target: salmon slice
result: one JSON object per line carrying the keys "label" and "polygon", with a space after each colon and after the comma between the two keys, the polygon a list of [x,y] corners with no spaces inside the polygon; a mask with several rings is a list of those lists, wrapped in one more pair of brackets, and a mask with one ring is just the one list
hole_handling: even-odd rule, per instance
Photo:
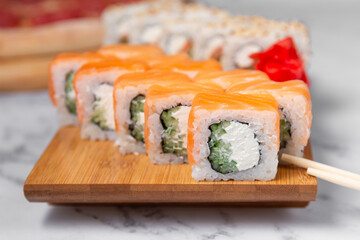
{"label": "salmon slice", "polygon": [[169,64],[169,63],[173,64],[182,63],[182,62],[191,60],[189,56],[186,54],[177,54],[173,55],[166,55],[150,57],[151,58],[146,59],[147,64],[152,68],[152,67],[165,62],[165,63]]}
{"label": "salmon slice", "polygon": [[204,84],[209,84],[209,83],[217,85],[225,90],[231,85],[236,83],[240,83],[244,85],[250,85],[259,83],[264,82],[269,82],[270,80],[268,76],[263,72],[255,70],[234,70],[230,71],[219,71],[201,72],[195,77],[194,81]]}
{"label": "salmon slice", "polygon": [[98,53],[109,56],[114,56],[120,59],[129,59],[131,58],[146,61],[149,57],[160,56],[164,55],[163,51],[158,47],[153,45],[136,45],[118,44],[120,45],[115,45],[105,46],[99,49]]}
{"label": "salmon slice", "polygon": [[155,70],[167,70],[179,72],[183,73],[187,75],[192,79],[200,72],[205,71],[218,71],[222,70],[220,63],[215,60],[211,59],[202,61],[195,61],[191,60],[178,62],[167,62],[166,59],[162,61],[158,61],[155,65],[154,63],[151,68]]}

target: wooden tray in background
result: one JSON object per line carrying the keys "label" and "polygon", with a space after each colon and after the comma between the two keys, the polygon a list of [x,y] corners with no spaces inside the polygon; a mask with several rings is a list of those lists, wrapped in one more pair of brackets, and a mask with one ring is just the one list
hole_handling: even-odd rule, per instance
{"label": "wooden tray in background", "polygon": [[[151,164],[146,155],[135,155],[121,156],[111,141],[88,141],[80,139],[80,127],[63,127],[57,133],[29,175],[24,185],[24,195],[31,202],[47,202],[55,204],[95,203],[128,204],[143,204],[147,203],[176,204],[212,204],[254,206],[269,206],[298,207],[306,206],[311,201],[316,200],[317,186],[317,179],[306,174],[306,170],[291,166],[280,166],[275,180],[266,182],[260,181],[247,181],[195,182],[191,176],[191,168],[188,164],[159,166]],[[305,157],[312,159],[311,147],[309,143],[305,150]]]}

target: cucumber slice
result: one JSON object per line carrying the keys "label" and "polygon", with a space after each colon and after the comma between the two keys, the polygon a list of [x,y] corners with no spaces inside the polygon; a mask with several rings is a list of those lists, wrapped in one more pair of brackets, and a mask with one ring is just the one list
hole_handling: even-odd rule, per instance
{"label": "cucumber slice", "polygon": [[130,133],[135,139],[139,141],[144,142],[144,108],[145,96],[143,95],[138,95],[138,96],[134,98],[131,102],[130,107],[130,113],[131,123],[129,126]]}
{"label": "cucumber slice", "polygon": [[231,147],[229,143],[225,143],[220,137],[226,133],[225,128],[230,125],[230,121],[223,121],[219,123],[213,124],[209,127],[211,132],[211,134],[208,143],[210,151],[210,155],[208,157],[212,167],[217,172],[225,174],[238,171],[236,166],[236,162],[232,160],[229,160],[232,153]]}
{"label": "cucumber slice", "polygon": [[287,143],[291,138],[291,126],[290,121],[289,123],[285,117],[281,119],[280,120],[280,148],[286,148]]}
{"label": "cucumber slice", "polygon": [[[94,109],[93,114],[91,119],[91,123],[92,122],[97,125],[103,130],[109,130],[108,125],[107,127],[107,122],[104,116],[105,114],[105,109],[99,107]],[[98,98],[94,101],[99,101],[102,99]]]}
{"label": "cucumber slice", "polygon": [[180,134],[179,121],[178,119],[177,119],[173,116],[176,112],[180,110],[181,106],[178,106],[173,108],[166,110],[163,111],[160,116],[160,119],[164,129],[162,133],[162,149],[164,153],[171,153],[180,156],[186,157],[187,155],[187,148],[182,147],[187,136],[184,134]]}
{"label": "cucumber slice", "polygon": [[73,79],[75,72],[76,71],[70,71],[70,72],[66,74],[65,95],[65,103],[67,108],[70,113],[76,115],[77,113],[76,104],[75,93],[73,87]]}

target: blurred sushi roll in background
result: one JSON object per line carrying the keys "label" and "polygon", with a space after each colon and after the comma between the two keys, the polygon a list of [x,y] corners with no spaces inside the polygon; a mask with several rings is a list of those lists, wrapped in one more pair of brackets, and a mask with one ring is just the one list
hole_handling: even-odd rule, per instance
{"label": "blurred sushi roll in background", "polygon": [[[119,26],[126,25],[131,31],[128,39],[130,44],[152,44],[161,47],[166,54],[188,53],[195,60],[204,60],[212,58],[220,61],[225,70],[238,69],[248,69],[254,67],[254,61],[250,56],[255,53],[263,51],[280,40],[289,36],[293,38],[299,52],[304,61],[308,61],[310,55],[309,38],[306,26],[298,22],[284,22],[271,20],[258,16],[234,16],[223,10],[214,8],[198,3],[185,3],[181,1],[170,1],[154,0],[126,7],[129,11],[120,6],[118,11],[114,6],[103,12],[103,21],[106,33],[103,44],[112,44],[121,42],[117,33]],[[126,15],[124,24],[116,23],[115,19],[122,18],[118,15]]]}
{"label": "blurred sushi roll in background", "polygon": [[192,82],[181,82],[183,83],[170,86],[165,85],[161,86],[157,85],[150,87],[146,95],[146,99],[144,108],[145,118],[145,127],[144,132],[146,148],[146,151],[152,163],[161,165],[168,164],[180,164],[188,162],[187,153],[187,134],[189,113],[191,108],[192,99],[198,94],[207,92],[212,93],[219,93],[223,91],[216,86],[208,85],[204,85]]}
{"label": "blurred sushi roll in background", "polygon": [[58,112],[59,116],[59,121],[61,126],[68,125],[78,125],[76,102],[76,96],[75,92],[73,88],[73,81],[74,75],[79,68],[83,65],[87,63],[94,62],[99,62],[109,58],[104,57],[104,56],[94,52],[88,52],[84,53],[68,53],[60,54],[53,59],[49,66],[49,94],[52,101],[53,105],[57,107]]}
{"label": "blurred sushi roll in background", "polygon": [[250,181],[259,180],[267,181],[275,178],[277,172],[278,160],[277,156],[279,148],[279,118],[277,102],[271,95],[248,95],[212,94],[208,93],[206,94],[198,94],[193,100],[188,122],[188,143],[187,147],[189,162],[192,166],[192,177],[197,181],[205,180],[212,181],[227,180],[231,179],[236,180],[246,180]]}
{"label": "blurred sushi roll in background", "polygon": [[104,31],[103,42],[105,45],[109,45],[121,43],[125,44],[129,42],[129,38],[132,28],[132,21],[134,21],[133,16],[143,13],[146,13],[151,5],[150,0],[149,2],[137,3],[126,5],[114,5],[109,7],[103,12],[102,17],[102,22],[104,26]]}
{"label": "blurred sushi roll in background", "polygon": [[115,120],[117,135],[115,145],[119,146],[119,150],[121,154],[127,154],[134,153],[136,154],[145,152],[144,129],[144,103],[148,88],[155,84],[160,85],[170,85],[174,86],[181,85],[186,82],[192,82],[186,75],[179,73],[168,71],[149,71],[147,72],[131,73],[120,76],[115,82],[114,87]]}
{"label": "blurred sushi roll in background", "polygon": [[220,61],[222,56],[223,50],[227,36],[231,34],[235,30],[234,26],[230,24],[230,20],[225,21],[215,22],[209,22],[197,27],[196,32],[196,36],[194,39],[194,45],[193,49],[194,53],[193,56],[195,60],[214,59]]}
{"label": "blurred sushi roll in background", "polygon": [[253,81],[251,85],[246,85],[240,82],[234,84],[227,89],[227,93],[243,93],[266,92],[272,95],[278,101],[280,120],[280,149],[279,154],[285,153],[297,156],[302,157],[304,148],[307,144],[310,136],[310,129],[312,121],[312,107],[309,90],[307,86],[303,81],[297,80],[282,82],[276,82],[270,81],[258,83]]}
{"label": "blurred sushi roll in background", "polygon": [[165,34],[162,40],[160,45],[167,54],[188,53],[192,57],[194,57],[194,52],[195,42],[198,36],[200,30],[207,22],[211,23],[219,21],[221,22],[230,15],[226,12],[221,10],[208,7],[198,4],[185,4],[181,16],[177,17],[177,15],[164,21],[165,29]]}
{"label": "blurred sushi roll in background", "polygon": [[116,138],[114,114],[113,95],[113,84],[118,77],[126,73],[133,72],[144,72],[148,67],[142,62],[129,60],[125,61],[116,60],[118,61],[109,61],[97,63],[87,64],[81,67],[74,76],[74,87],[76,95],[78,115],[78,119],[81,125],[81,136],[83,139],[96,140],[115,140]]}
{"label": "blurred sushi roll in background", "polygon": [[241,22],[245,22],[244,26],[236,28],[226,39],[223,50],[223,54],[221,60],[222,65],[225,70],[229,70],[239,68],[246,69],[254,67],[254,60],[250,57],[251,55],[262,51],[284,38],[291,36],[294,40],[301,56],[304,60],[308,59],[310,55],[308,34],[305,26],[299,23],[287,23],[268,20],[262,17],[254,16],[249,19],[237,20]]}

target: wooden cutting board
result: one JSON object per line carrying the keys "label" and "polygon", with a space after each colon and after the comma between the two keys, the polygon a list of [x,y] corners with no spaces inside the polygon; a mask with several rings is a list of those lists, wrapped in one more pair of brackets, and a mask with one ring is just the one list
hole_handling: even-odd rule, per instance
{"label": "wooden cutting board", "polygon": [[[266,182],[260,181],[242,181],[198,182],[194,181],[191,176],[191,166],[187,164],[179,165],[169,165],[161,166],[151,164],[146,155],[131,155],[123,156],[119,154],[113,142],[107,141],[88,141],[80,139],[80,127],[63,127],[57,133],[29,175],[24,185],[24,195],[31,202],[47,202],[55,204],[83,203],[142,204],[146,203],[195,204],[223,204],[251,206],[274,206],[295,207],[306,206],[309,202],[316,200],[317,186],[317,179],[308,175],[305,170],[291,166],[280,166],[275,180]],[[311,147],[309,143],[305,150],[305,157],[312,159]]]}

